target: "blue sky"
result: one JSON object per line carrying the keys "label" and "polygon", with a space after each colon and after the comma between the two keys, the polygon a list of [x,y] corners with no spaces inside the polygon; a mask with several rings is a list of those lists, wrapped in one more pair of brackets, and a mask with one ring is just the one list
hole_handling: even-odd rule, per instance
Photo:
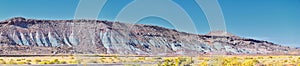
{"label": "blue sky", "polygon": [[[300,0],[218,0],[219,3],[222,9],[226,24],[228,32],[241,36],[263,40],[267,40],[272,42],[281,44],[287,46],[296,46],[300,47],[300,32],[299,28],[300,24]],[[16,16],[22,16],[30,18],[45,19],[73,19],[77,5],[79,2],[79,0],[0,0],[0,21],[5,19]],[[209,32],[209,26],[206,18],[204,14],[201,9],[194,0],[172,0],[181,6],[190,16],[193,20],[199,34],[205,34]],[[114,20],[119,11],[129,3],[133,0],[108,0],[101,12],[98,19],[109,20]],[[140,24],[152,24],[166,27],[173,28],[167,21],[162,19],[153,17],[152,19],[151,17],[146,19],[141,20]]]}

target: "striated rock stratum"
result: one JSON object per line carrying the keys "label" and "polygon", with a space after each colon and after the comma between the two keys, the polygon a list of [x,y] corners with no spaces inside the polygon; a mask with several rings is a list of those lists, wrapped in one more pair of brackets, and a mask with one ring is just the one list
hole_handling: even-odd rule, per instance
{"label": "striated rock stratum", "polygon": [[265,41],[245,38],[239,37],[229,33],[220,31],[211,32],[206,35],[201,35],[182,32],[173,29],[169,29],[161,27],[148,25],[136,24],[129,24],[117,22],[112,22],[97,20],[45,20],[27,19],[20,17],[11,18],[11,19],[0,21],[0,54],[122,54],[127,55],[127,54],[150,55],[188,55],[211,54],[297,54],[297,48],[283,46],[269,42]]}

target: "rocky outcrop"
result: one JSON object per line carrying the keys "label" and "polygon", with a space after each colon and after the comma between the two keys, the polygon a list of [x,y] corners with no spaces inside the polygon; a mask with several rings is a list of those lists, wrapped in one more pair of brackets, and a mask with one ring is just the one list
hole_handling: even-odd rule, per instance
{"label": "rocky outcrop", "polygon": [[[272,54],[276,53],[278,54],[282,53],[284,54],[288,53],[293,50],[297,50],[298,49],[279,45],[270,42],[258,40],[243,38],[228,33],[216,32],[212,32],[207,35],[189,34],[191,33],[180,32],[172,29],[168,29],[161,27],[148,25],[136,24],[128,24],[117,22],[112,22],[97,20],[44,20],[26,19],[21,17],[17,17],[11,19],[0,22],[0,43],[2,44],[22,46],[35,47],[44,47],[61,48],[63,47],[72,48],[65,51],[74,51],[71,53],[90,54],[97,54],[101,53],[110,54],[128,54],[151,55],[187,55],[210,54]],[[6,49],[0,48],[1,51],[7,51]],[[65,52],[67,54],[71,52]]]}

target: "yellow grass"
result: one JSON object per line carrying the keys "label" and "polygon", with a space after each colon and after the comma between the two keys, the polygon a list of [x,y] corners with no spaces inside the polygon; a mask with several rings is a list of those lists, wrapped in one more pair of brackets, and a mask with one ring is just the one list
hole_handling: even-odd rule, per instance
{"label": "yellow grass", "polygon": [[0,57],[0,64],[51,64],[114,64],[118,63],[119,64],[123,64],[129,66],[137,64],[144,64],[150,66],[183,66],[187,65],[194,66],[212,66],[210,65],[217,66],[289,66],[287,65],[294,66],[300,66],[300,56],[245,56],[208,56],[188,57],[183,56],[173,57],[144,57],[122,56],[120,57],[116,55],[112,56],[104,56],[106,57],[100,56],[94,56],[90,57],[82,56],[75,56],[69,55],[71,56],[47,56],[27,57]]}

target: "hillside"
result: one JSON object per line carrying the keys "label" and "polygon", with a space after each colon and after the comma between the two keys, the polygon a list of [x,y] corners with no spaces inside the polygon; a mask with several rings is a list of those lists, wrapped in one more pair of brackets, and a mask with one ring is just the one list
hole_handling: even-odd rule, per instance
{"label": "hillside", "polygon": [[212,32],[206,35],[201,35],[182,32],[157,26],[146,25],[138,24],[128,24],[117,22],[113,22],[98,20],[44,20],[28,19],[20,17],[16,17],[11,19],[0,21],[0,41],[1,45],[0,50],[0,54],[122,54],[155,55],[182,55],[217,54],[292,54],[290,53],[297,54],[298,52],[294,53],[298,49],[291,47],[283,46],[266,41],[252,39],[239,37],[232,34],[220,31]]}

